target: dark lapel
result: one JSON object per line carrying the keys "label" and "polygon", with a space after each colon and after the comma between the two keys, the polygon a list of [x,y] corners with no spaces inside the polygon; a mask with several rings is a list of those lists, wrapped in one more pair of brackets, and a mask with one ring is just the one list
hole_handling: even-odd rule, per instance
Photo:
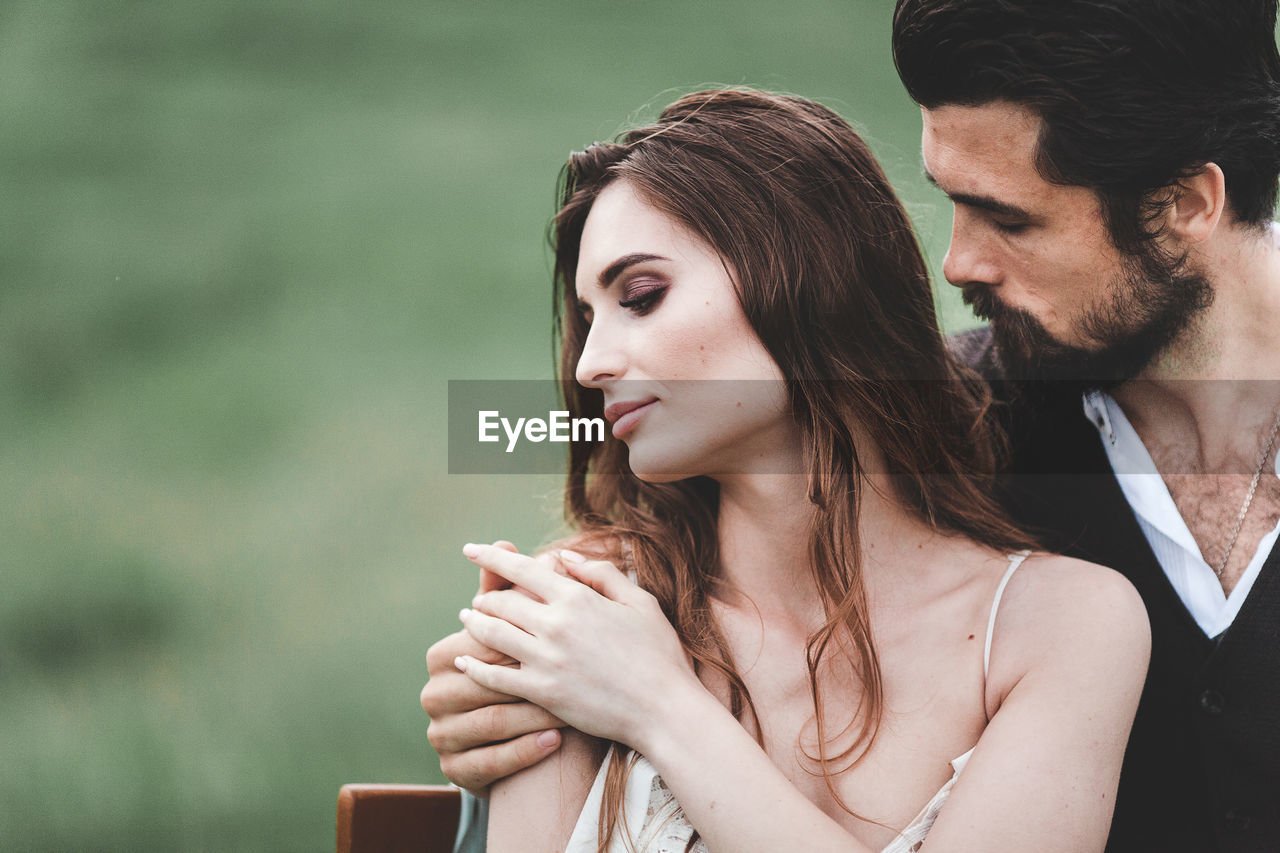
{"label": "dark lapel", "polygon": [[1280,613],[1275,610],[1280,602],[1280,542],[1271,548],[1271,550],[1231,626],[1222,635],[1217,652],[1225,654],[1241,643],[1247,644],[1249,632],[1261,631],[1266,637],[1262,645],[1280,664]]}

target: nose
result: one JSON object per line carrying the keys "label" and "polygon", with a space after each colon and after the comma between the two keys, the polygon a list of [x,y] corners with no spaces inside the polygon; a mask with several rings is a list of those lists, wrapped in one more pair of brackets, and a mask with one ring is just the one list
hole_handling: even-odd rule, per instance
{"label": "nose", "polygon": [[626,363],[624,346],[620,338],[619,329],[609,333],[599,316],[589,330],[575,369],[575,379],[584,387],[599,387],[607,381],[619,378],[625,370]]}
{"label": "nose", "polygon": [[943,273],[948,282],[959,287],[974,284],[996,285],[1001,282],[1002,274],[994,249],[990,244],[991,237],[973,215],[960,206],[956,206],[953,215],[953,226],[950,244],[943,263]]}

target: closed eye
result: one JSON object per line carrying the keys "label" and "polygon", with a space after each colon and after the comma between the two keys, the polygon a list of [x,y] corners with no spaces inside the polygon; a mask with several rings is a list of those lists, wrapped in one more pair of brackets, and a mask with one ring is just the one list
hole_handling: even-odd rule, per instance
{"label": "closed eye", "polygon": [[664,282],[646,278],[629,281],[623,291],[623,298],[618,301],[619,306],[640,315],[646,314],[654,308],[666,293],[668,285]]}
{"label": "closed eye", "polygon": [[638,314],[646,314],[656,306],[665,293],[666,287],[659,287],[640,293],[635,296],[619,301],[619,306]]}
{"label": "closed eye", "polygon": [[992,227],[999,232],[1006,235],[1015,235],[1027,230],[1033,224],[1029,217],[1019,215],[1009,212],[984,210],[986,220],[991,223]]}
{"label": "closed eye", "polygon": [[1010,235],[1015,235],[1024,232],[1029,226],[1025,223],[1008,223],[997,220],[992,220],[995,228],[1002,233]]}

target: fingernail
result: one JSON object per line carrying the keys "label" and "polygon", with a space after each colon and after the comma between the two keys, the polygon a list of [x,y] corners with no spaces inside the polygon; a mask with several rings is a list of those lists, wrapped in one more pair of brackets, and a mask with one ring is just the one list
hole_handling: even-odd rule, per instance
{"label": "fingernail", "polygon": [[479,608],[483,594],[478,594],[474,596],[471,603],[473,608]]}
{"label": "fingernail", "polygon": [[459,656],[454,659],[454,666],[461,672],[466,672],[467,664],[465,657]]}
{"label": "fingernail", "polygon": [[553,730],[549,730],[540,733],[536,739],[537,745],[544,748],[552,747],[556,744],[558,737],[558,733]]}
{"label": "fingernail", "polygon": [[459,611],[458,616],[459,620],[465,624],[468,619],[472,613],[472,609],[464,608]]}
{"label": "fingernail", "polygon": [[469,558],[475,558],[480,552],[482,546],[472,543],[468,543],[463,546],[462,553]]}
{"label": "fingernail", "polygon": [[580,564],[585,563],[586,559],[583,555],[571,550],[565,549],[560,552],[560,557],[562,561],[571,563]]}

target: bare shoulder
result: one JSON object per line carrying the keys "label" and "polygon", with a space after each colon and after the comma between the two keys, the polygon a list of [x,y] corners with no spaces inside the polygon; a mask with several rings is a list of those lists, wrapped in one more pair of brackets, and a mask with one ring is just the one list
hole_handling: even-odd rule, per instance
{"label": "bare shoulder", "polygon": [[1117,678],[1141,681],[1150,655],[1150,629],[1145,605],[1134,586],[1118,572],[1104,566],[1063,556],[1038,553],[1030,555],[1010,580],[1003,597],[993,638],[991,677],[1010,686],[1028,673],[1046,669],[1084,673],[1110,672]]}
{"label": "bare shoulder", "polygon": [[1054,611],[1075,621],[1087,618],[1100,609],[1108,616],[1146,623],[1145,607],[1137,591],[1125,577],[1115,570],[1095,563],[1055,554],[1034,553],[1027,557],[1010,582],[1010,590],[1018,589],[1029,605]]}

